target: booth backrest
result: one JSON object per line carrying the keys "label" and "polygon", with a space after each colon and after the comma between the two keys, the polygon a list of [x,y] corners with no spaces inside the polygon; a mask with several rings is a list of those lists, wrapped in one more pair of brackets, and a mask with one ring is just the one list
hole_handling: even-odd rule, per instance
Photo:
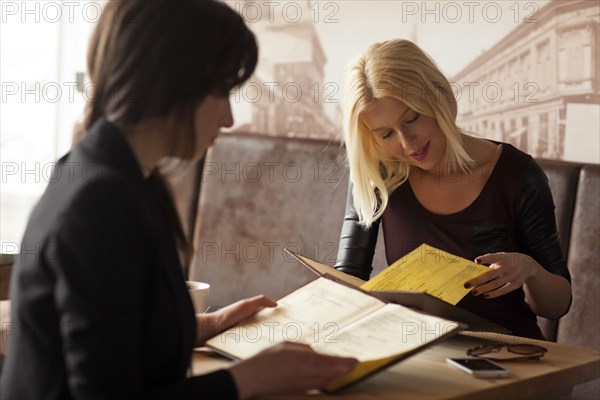
{"label": "booth backrest", "polygon": [[231,134],[221,135],[206,156],[195,236],[196,255],[191,268],[191,278],[211,283],[210,302],[215,305],[224,305],[242,298],[262,293],[277,299],[315,278],[311,272],[295,262],[285,251],[285,247],[331,265],[336,261],[339,232],[343,216],[348,181],[342,166],[339,143],[321,141]]}
{"label": "booth backrest", "polygon": [[579,344],[588,343],[600,348],[600,337],[597,333],[600,319],[594,317],[583,325],[575,324],[580,320],[583,324],[582,314],[587,306],[599,310],[600,254],[600,231],[599,210],[600,198],[599,175],[600,167],[596,165],[588,165],[546,160],[537,160],[548,176],[556,207],[555,211],[561,244],[567,259],[573,282],[573,301],[570,312],[559,321],[540,321],[547,339],[567,343],[577,343],[570,337],[576,334],[580,339]]}
{"label": "booth backrest", "polygon": [[[559,320],[556,335],[556,342],[600,349],[600,195],[600,167],[596,165],[582,166],[579,172],[574,211],[572,219],[570,238],[568,244],[568,264],[572,280],[573,299],[570,311],[564,317]],[[593,381],[575,387],[572,394],[571,399],[600,399],[600,378]]]}
{"label": "booth backrest", "polygon": [[600,254],[599,250],[600,232],[600,168],[596,166],[586,166],[581,169],[579,176],[579,182],[569,244],[569,252],[568,263],[573,285],[573,301],[570,312],[564,317],[560,319],[557,334],[557,341],[576,345],[600,348],[600,320],[597,316],[600,312]]}
{"label": "booth backrest", "polygon": [[[566,258],[568,258],[571,230],[580,169],[582,168],[580,164],[551,160],[538,160],[538,162],[548,177],[550,187],[552,192],[555,205],[555,213],[560,243]],[[556,337],[558,324],[556,320],[550,320],[543,318],[538,318],[538,322],[547,340],[556,341]]]}

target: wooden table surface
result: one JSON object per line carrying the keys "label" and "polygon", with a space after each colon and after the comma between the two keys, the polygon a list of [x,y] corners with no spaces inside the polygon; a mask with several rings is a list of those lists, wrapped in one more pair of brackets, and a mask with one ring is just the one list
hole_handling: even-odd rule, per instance
{"label": "wooden table surface", "polygon": [[[308,399],[321,398],[354,399],[512,399],[566,397],[572,386],[600,377],[600,351],[596,349],[577,347],[498,334],[465,332],[399,363],[333,395],[322,394],[317,392],[293,395],[282,395],[262,397],[266,399]],[[511,377],[499,379],[482,379],[473,377],[446,363],[447,357],[466,357],[466,349],[490,340],[514,343],[534,343],[546,347],[548,351],[542,359],[534,361],[500,363],[512,372]],[[195,375],[206,373],[227,366],[231,361],[202,349],[194,353],[193,370]]]}

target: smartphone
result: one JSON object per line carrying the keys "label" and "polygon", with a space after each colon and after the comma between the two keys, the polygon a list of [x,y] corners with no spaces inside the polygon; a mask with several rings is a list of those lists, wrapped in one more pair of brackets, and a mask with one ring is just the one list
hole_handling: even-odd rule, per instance
{"label": "smartphone", "polygon": [[486,359],[472,358],[447,358],[446,361],[450,364],[458,368],[467,373],[479,378],[501,378],[510,376],[510,371],[507,369],[496,363]]}

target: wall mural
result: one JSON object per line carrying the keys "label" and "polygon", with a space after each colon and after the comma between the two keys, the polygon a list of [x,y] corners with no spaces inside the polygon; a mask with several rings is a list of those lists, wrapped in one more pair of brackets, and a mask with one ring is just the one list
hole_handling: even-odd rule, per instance
{"label": "wall mural", "polygon": [[239,0],[226,2],[239,12],[257,36],[260,47],[260,61],[254,76],[233,95],[232,101],[236,120],[235,131],[248,133],[333,140],[340,140],[341,131],[344,66],[371,43],[394,38],[405,38],[415,42],[431,55],[450,80],[459,104],[458,122],[463,129],[486,138],[508,142],[536,157],[599,163],[600,159],[600,111],[598,49],[600,5],[597,1],[442,1],[260,1]]}

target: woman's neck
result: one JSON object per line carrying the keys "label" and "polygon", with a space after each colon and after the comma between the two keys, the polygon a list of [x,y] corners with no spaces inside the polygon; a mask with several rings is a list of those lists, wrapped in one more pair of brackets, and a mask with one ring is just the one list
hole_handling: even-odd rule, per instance
{"label": "woman's neck", "polygon": [[133,152],[142,172],[144,178],[147,178],[157,167],[161,159],[168,156],[168,144],[166,132],[166,124],[164,120],[160,119],[149,119],[141,122],[131,127],[121,128],[122,132],[125,138]]}
{"label": "woman's neck", "polygon": [[485,166],[496,163],[503,147],[485,139],[463,134],[462,138],[463,140],[463,147],[474,163],[474,168]]}

